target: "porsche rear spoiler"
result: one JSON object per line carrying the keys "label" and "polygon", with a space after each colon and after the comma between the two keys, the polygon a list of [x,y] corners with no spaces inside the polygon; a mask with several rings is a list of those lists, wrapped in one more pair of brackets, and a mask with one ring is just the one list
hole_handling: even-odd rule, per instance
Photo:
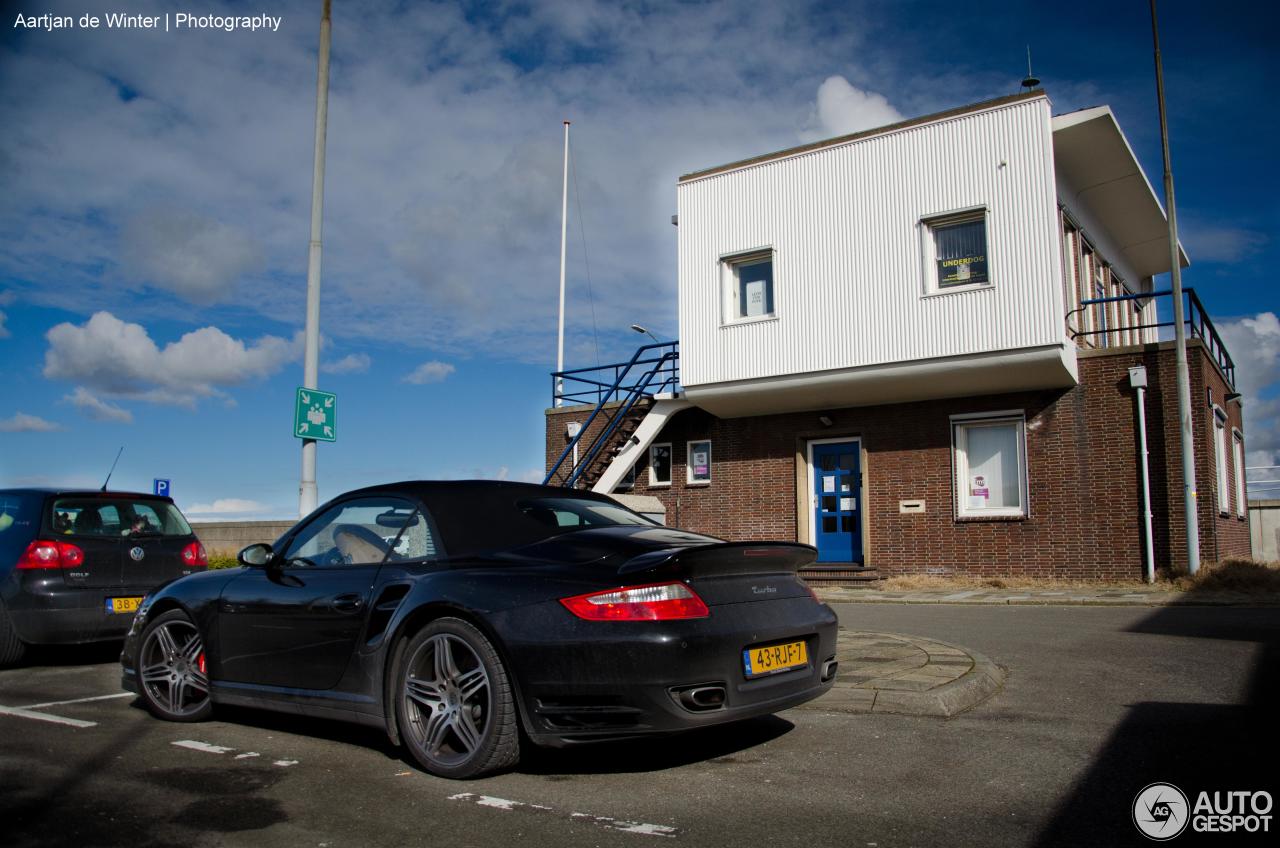
{"label": "porsche rear spoiler", "polygon": [[633,575],[639,572],[649,571],[659,574],[677,574],[688,577],[729,576],[788,573],[793,573],[816,560],[817,552],[813,546],[795,543],[775,542],[727,542],[713,545],[664,549],[647,552],[629,559],[618,568],[618,576]]}

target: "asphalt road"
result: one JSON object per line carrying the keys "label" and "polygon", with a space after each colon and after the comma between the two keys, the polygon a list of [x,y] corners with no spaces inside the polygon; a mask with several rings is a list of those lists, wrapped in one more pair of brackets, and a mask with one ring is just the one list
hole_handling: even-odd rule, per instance
{"label": "asphalt road", "polygon": [[[119,693],[115,647],[44,651],[27,667],[0,672],[0,706],[32,708],[86,727],[0,712],[0,841],[9,846],[365,846],[639,846],[669,843],[705,846],[1149,845],[1129,820],[1134,796],[1147,784],[1166,780],[1189,792],[1265,789],[1280,798],[1275,727],[1280,676],[1280,609],[838,605],[842,624],[848,628],[927,636],[978,650],[1010,670],[1004,690],[967,714],[948,720],[796,709],[771,718],[667,740],[531,753],[516,771],[480,781],[452,782],[427,776],[407,763],[376,730],[262,712],[221,710],[216,721],[186,726],[153,721],[129,696],[80,700]],[[1272,844],[1273,834],[1233,838],[1186,832],[1172,844]]]}

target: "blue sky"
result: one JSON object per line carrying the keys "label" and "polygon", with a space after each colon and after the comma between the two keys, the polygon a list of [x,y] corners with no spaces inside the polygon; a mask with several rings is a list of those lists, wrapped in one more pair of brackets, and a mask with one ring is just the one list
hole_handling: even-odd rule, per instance
{"label": "blue sky", "polygon": [[[1028,47],[1057,113],[1109,103],[1157,189],[1161,171],[1148,9],[1142,0],[1061,4],[1002,2],[400,3],[335,0],[322,289],[322,387],[340,395],[339,441],[318,448],[321,500],[360,485],[409,477],[538,479],[555,346],[562,118],[573,122],[567,365],[575,368],[625,357],[640,339],[626,327],[637,321],[667,339],[676,332],[674,206],[677,175],[788,146],[1018,91]],[[174,497],[193,518],[295,516],[301,444],[291,436],[293,391],[300,384],[319,6],[318,2],[0,3],[0,263],[0,485],[100,484],[119,446],[125,448],[112,485],[149,491],[153,477],[172,478]],[[1280,462],[1280,341],[1274,112],[1265,108],[1277,70],[1276,11],[1252,2],[1164,2],[1160,11],[1181,237],[1194,264],[1184,274],[1226,335],[1245,390],[1250,465]],[[269,14],[284,19],[277,32],[57,30],[15,28],[16,15],[99,13]]]}

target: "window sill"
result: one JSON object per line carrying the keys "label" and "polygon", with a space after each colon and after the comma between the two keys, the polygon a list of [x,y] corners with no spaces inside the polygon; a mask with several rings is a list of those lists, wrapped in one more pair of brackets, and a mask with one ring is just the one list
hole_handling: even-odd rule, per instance
{"label": "window sill", "polygon": [[958,523],[1001,522],[1014,522],[1025,521],[1030,517],[1025,514],[1006,514],[974,515],[970,514],[968,515],[957,515],[954,520]]}
{"label": "window sill", "polygon": [[655,489],[665,489],[670,488],[672,484],[668,481],[669,482],[652,482],[648,484],[648,488]]}
{"label": "window sill", "polygon": [[707,487],[711,485],[711,481],[707,480],[708,481],[686,481],[686,487],[692,488],[703,487]]}
{"label": "window sill", "polygon": [[740,318],[725,322],[720,325],[720,329],[726,329],[734,327],[764,323],[779,320],[779,316],[775,313],[756,317]]}
{"label": "window sill", "polygon": [[954,286],[943,288],[933,288],[925,292],[921,295],[922,299],[929,298],[934,298],[957,294],[990,290],[994,290],[995,287],[993,283],[980,283],[960,286]]}

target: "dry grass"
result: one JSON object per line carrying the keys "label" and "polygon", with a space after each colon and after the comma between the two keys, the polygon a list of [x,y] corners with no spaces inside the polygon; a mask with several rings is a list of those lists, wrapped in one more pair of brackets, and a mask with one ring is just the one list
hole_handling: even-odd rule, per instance
{"label": "dry grass", "polygon": [[[903,575],[892,577],[874,584],[874,589],[888,591],[954,591],[995,589],[1024,590],[1069,590],[1142,589],[1148,585],[1139,579],[1128,581],[1099,581],[1045,578],[1011,577],[985,578],[966,575]],[[1186,591],[1225,591],[1253,594],[1280,593],[1280,563],[1264,563],[1248,560],[1227,560],[1217,564],[1206,564],[1193,579],[1184,570],[1179,573],[1157,572],[1156,586],[1165,590]]]}
{"label": "dry grass", "polygon": [[1227,591],[1253,594],[1280,593],[1280,563],[1264,563],[1252,560],[1233,559],[1206,565],[1193,577],[1184,572],[1172,576],[1171,583],[1177,588],[1187,591]]}
{"label": "dry grass", "polygon": [[875,588],[890,591],[910,591],[992,589],[1064,590],[1137,587],[1144,585],[1139,581],[1115,582],[1017,577],[984,578],[962,575],[946,576],[924,575],[905,575],[892,577],[875,584]]}

